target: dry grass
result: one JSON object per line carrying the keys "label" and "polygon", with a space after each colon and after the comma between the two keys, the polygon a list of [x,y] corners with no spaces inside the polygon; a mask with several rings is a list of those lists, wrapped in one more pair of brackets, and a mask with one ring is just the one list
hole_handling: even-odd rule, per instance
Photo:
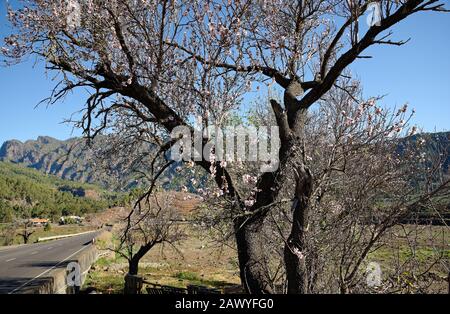
{"label": "dry grass", "polygon": [[[222,289],[227,292],[240,292],[239,287],[240,281],[236,249],[214,243],[204,234],[200,233],[199,228],[187,223],[183,225],[187,237],[174,248],[168,245],[154,247],[141,261],[139,272],[146,280],[155,284],[166,285],[177,287],[185,287],[190,284],[201,285]],[[449,261],[450,255],[450,233],[448,227],[422,226],[414,229],[410,226],[399,227],[395,228],[383,238],[387,244],[368,256],[368,261],[376,261],[381,263],[383,268],[392,268],[396,252],[400,252],[402,261],[406,260],[409,256],[407,245],[413,235],[419,246],[417,253],[424,265],[435,256],[437,250],[444,255],[444,263]],[[95,287],[103,293],[121,293],[123,288],[123,280],[128,268],[126,260],[111,253],[110,255],[99,260],[90,275],[85,285]],[[175,207],[187,220],[200,202],[199,198],[186,197],[186,193],[171,193]],[[124,209],[111,209],[101,214],[103,223],[109,220],[117,223],[113,229],[118,229],[123,215],[129,212]],[[445,276],[445,270],[440,263],[433,268],[433,272],[440,276]],[[437,291],[442,291],[443,287],[437,287]]]}
{"label": "dry grass", "polygon": [[156,248],[148,253],[142,260],[149,265],[157,265],[157,267],[141,267],[141,273],[147,280],[158,284],[179,286],[182,287],[188,284],[201,284],[212,287],[219,288],[229,287],[240,283],[238,273],[237,258],[237,254],[235,250],[229,247],[224,246],[218,247],[218,245],[209,241],[203,236],[196,233],[195,227],[188,227],[187,230],[188,237],[183,241],[177,245],[176,249],[168,246]]}
{"label": "dry grass", "polygon": [[[198,228],[187,223],[182,226],[187,236],[175,246],[161,245],[155,247],[141,260],[139,272],[147,281],[157,284],[179,287],[185,287],[189,284],[202,285],[214,288],[227,289],[236,287],[241,282],[238,275],[237,256],[235,249],[223,246],[218,248],[217,243],[210,242],[204,234],[200,234]],[[123,286],[123,278],[127,271],[128,265],[126,260],[112,253],[98,261],[88,276],[85,286],[93,286],[103,293],[121,293]],[[180,215],[188,220],[191,214],[201,202],[200,198],[195,195],[177,192],[170,192],[170,197],[173,207],[179,211]],[[107,223],[114,224],[113,233],[119,230],[124,217],[129,213],[129,209],[121,208],[112,208],[89,218],[92,225],[99,225]],[[160,193],[155,196],[168,196]],[[109,245],[113,247],[114,238]]]}
{"label": "dry grass", "polygon": [[[36,242],[38,238],[45,237],[73,234],[94,230],[92,226],[70,225],[61,226],[57,225],[52,225],[50,230],[46,231],[45,232],[44,227],[29,228],[34,232],[29,239],[29,244]],[[12,245],[23,244],[23,237],[15,235]],[[20,229],[16,229],[15,234],[20,232],[24,229],[18,228]],[[0,243],[4,243],[3,242],[0,236]]]}
{"label": "dry grass", "polygon": [[[140,264],[139,273],[147,281],[157,284],[179,287],[185,287],[190,284],[199,285],[222,289],[226,291],[234,291],[240,282],[238,271],[236,250],[228,247],[218,248],[216,244],[209,241],[192,227],[187,227],[188,237],[179,243],[175,248],[167,245],[154,247],[142,260]],[[125,259],[113,254],[107,256],[100,259],[89,274],[85,286],[92,286],[104,293],[121,293],[123,286],[123,279],[127,271],[128,265]]]}

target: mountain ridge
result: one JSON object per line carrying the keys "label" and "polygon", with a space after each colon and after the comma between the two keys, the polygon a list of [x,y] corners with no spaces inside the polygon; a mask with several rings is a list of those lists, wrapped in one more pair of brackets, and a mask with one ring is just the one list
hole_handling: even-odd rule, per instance
{"label": "mountain ridge", "polygon": [[81,138],[72,138],[65,140],[59,140],[55,138],[47,136],[40,136],[35,140],[28,140],[23,142],[16,139],[5,141],[0,148],[0,161],[10,162],[27,166],[45,173],[55,175],[63,179],[85,183],[93,183],[105,185],[105,183],[94,170],[91,165],[92,157],[92,151],[84,149],[85,140]]}
{"label": "mountain ridge", "polygon": [[[66,140],[61,140],[48,136],[40,136],[35,140],[28,140],[23,142],[16,139],[5,141],[0,148],[0,161],[10,162],[23,165],[40,171],[46,174],[54,175],[62,179],[78,182],[96,184],[109,189],[127,190],[135,186],[135,181],[133,175],[120,167],[112,157],[110,161],[106,160],[117,167],[120,171],[120,179],[124,187],[111,188],[118,185],[105,171],[100,171],[95,167],[96,163],[92,149],[86,149],[86,139],[74,137]],[[426,144],[421,148],[425,151],[435,153],[442,150],[447,156],[443,163],[444,172],[448,172],[450,165],[450,132],[437,132],[435,133],[422,133],[403,138],[399,143],[399,149],[407,143],[411,143],[415,144],[419,139],[426,139]],[[100,138],[96,145],[103,145],[105,142]],[[173,178],[173,176],[174,169],[169,169],[169,176]]]}
{"label": "mountain ridge", "polygon": [[[78,182],[99,185],[106,189],[113,191],[128,191],[143,184],[148,183],[146,178],[140,178],[138,174],[133,169],[128,167],[127,163],[119,158],[113,156],[104,158],[101,162],[95,156],[97,149],[102,150],[109,145],[110,142],[107,136],[102,136],[93,141],[92,146],[87,146],[87,140],[83,138],[70,138],[66,140],[61,140],[47,136],[40,136],[35,140],[27,140],[23,142],[15,139],[6,141],[0,146],[0,161],[18,164],[40,171],[46,174],[54,175],[62,179]],[[179,188],[182,184],[172,177],[177,175],[175,164],[167,169],[165,176],[161,176],[161,183],[168,188]],[[108,170],[101,166],[100,163],[107,164],[110,169]],[[140,149],[147,150],[152,150],[151,147],[144,146]]]}

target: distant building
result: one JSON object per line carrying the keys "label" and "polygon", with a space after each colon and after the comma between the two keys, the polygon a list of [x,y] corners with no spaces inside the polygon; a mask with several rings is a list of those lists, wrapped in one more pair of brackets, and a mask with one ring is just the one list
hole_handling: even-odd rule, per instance
{"label": "distant building", "polygon": [[60,218],[59,223],[59,224],[63,225],[72,224],[79,224],[83,222],[84,221],[84,217],[74,216],[64,216]]}
{"label": "distant building", "polygon": [[45,226],[50,223],[49,219],[33,218],[31,219],[29,219],[29,223],[34,227],[38,227]]}

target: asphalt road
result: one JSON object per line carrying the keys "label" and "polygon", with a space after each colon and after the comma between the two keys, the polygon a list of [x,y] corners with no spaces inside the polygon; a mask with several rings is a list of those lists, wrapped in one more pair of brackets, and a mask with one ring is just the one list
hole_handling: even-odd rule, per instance
{"label": "asphalt road", "polygon": [[0,294],[26,293],[29,290],[37,287],[50,277],[51,272],[61,268],[65,268],[77,254],[92,245],[92,240],[100,233],[96,232],[90,233],[63,239],[47,242],[20,246],[13,248],[7,248],[0,250]]}

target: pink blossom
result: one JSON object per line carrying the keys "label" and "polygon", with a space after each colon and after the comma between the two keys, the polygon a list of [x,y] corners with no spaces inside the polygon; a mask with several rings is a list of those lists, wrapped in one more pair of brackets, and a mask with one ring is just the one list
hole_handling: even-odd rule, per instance
{"label": "pink blossom", "polygon": [[248,174],[246,174],[242,176],[243,182],[246,184],[253,184],[257,182],[257,177],[252,176]]}
{"label": "pink blossom", "polygon": [[303,252],[298,249],[299,248],[294,247],[293,250],[293,252],[300,260],[304,258],[304,256]]}
{"label": "pink blossom", "polygon": [[355,123],[355,120],[349,117],[347,117],[345,121],[345,125],[348,126],[350,126]]}
{"label": "pink blossom", "polygon": [[254,205],[255,201],[254,199],[248,199],[250,200],[245,200],[244,203],[246,207],[250,207]]}

